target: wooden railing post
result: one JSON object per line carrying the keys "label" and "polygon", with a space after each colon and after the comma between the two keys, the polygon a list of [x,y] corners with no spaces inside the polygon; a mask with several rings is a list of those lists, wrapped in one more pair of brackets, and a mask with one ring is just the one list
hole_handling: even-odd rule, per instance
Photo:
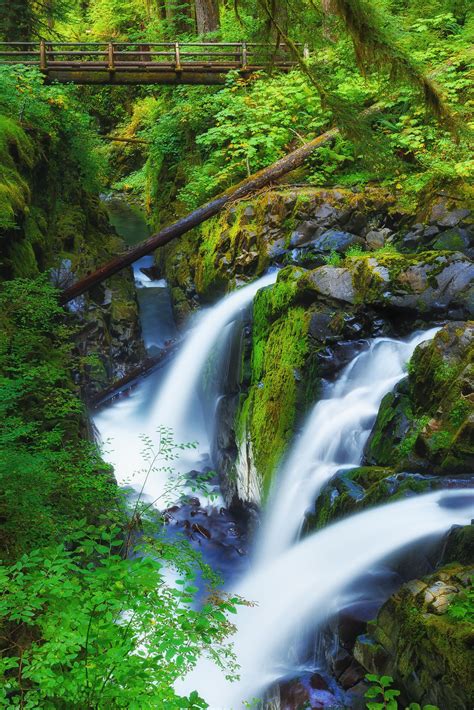
{"label": "wooden railing post", "polygon": [[114,56],[114,47],[112,42],[108,42],[108,67],[109,71],[113,71],[115,69]]}
{"label": "wooden railing post", "polygon": [[241,49],[241,65],[244,70],[247,67],[248,61],[247,45],[246,42],[242,42]]}
{"label": "wooden railing post", "polygon": [[46,44],[44,40],[41,40],[40,43],[40,70],[42,71],[46,71],[47,69],[47,61]]}
{"label": "wooden railing post", "polygon": [[176,71],[181,71],[182,67],[181,68],[180,53],[179,42],[175,42],[175,67]]}
{"label": "wooden railing post", "polygon": [[305,60],[309,59],[309,48],[308,44],[305,44],[303,50],[303,57]]}

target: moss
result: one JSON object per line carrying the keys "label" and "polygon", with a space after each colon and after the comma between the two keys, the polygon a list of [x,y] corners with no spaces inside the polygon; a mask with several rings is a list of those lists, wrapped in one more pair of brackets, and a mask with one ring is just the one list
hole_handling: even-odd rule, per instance
{"label": "moss", "polygon": [[450,323],[440,330],[433,340],[418,347],[409,365],[408,383],[399,387],[396,392],[386,396],[382,402],[372,434],[367,446],[366,457],[369,462],[381,465],[396,465],[400,468],[410,466],[411,470],[422,470],[427,461],[437,473],[471,471],[474,464],[474,404],[470,396],[474,379],[472,361],[474,353],[472,344],[473,332],[472,324]]}
{"label": "moss", "polygon": [[310,521],[307,530],[324,527],[330,523],[379,504],[400,499],[411,493],[420,493],[429,490],[431,484],[430,479],[415,475],[401,473],[397,474],[393,468],[374,466],[363,466],[337,474],[335,478],[327,484],[315,504],[315,512]]}
{"label": "moss", "polygon": [[20,126],[11,119],[0,115],[0,228],[7,229],[15,226],[17,216],[25,211],[29,202],[30,194],[28,183],[25,177],[25,173],[32,168],[35,160],[34,146],[32,142]]}
{"label": "moss", "polygon": [[371,672],[394,676],[394,685],[402,691],[402,701],[414,700],[422,705],[428,703],[443,708],[471,709],[474,698],[474,684],[472,669],[474,652],[472,646],[472,624],[454,621],[445,613],[434,613],[428,600],[434,597],[425,594],[427,586],[432,588],[436,595],[440,582],[461,590],[472,569],[455,564],[443,567],[432,576],[406,584],[385,603],[378,615],[377,620],[368,624],[368,635],[358,639],[354,655]]}
{"label": "moss", "polygon": [[299,385],[302,372],[306,365],[309,352],[308,331],[310,316],[302,307],[289,306],[294,296],[294,282],[284,275],[273,287],[259,293],[254,304],[254,319],[251,366],[251,384],[248,396],[241,405],[236,427],[237,437],[241,441],[245,431],[250,434],[257,469],[262,477],[264,491],[268,490],[272,475],[276,469],[293,431],[300,399]]}
{"label": "moss", "polygon": [[31,244],[26,239],[19,239],[10,246],[9,253],[9,261],[11,270],[15,277],[26,278],[32,278],[38,275],[39,271],[34,251]]}

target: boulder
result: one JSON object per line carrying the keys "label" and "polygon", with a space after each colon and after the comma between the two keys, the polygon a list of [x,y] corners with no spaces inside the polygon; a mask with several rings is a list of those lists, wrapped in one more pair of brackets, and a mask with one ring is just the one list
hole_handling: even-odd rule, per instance
{"label": "boulder", "polygon": [[356,235],[349,232],[341,231],[335,229],[331,229],[324,232],[312,241],[312,246],[315,251],[325,252],[329,253],[333,251],[344,253],[351,245],[361,242],[360,238]]}
{"label": "boulder", "polygon": [[369,624],[369,633],[358,638],[354,650],[354,657],[370,673],[389,675],[394,678],[394,686],[402,690],[401,701],[435,705],[442,709],[470,710],[474,703],[474,650],[472,646],[472,624],[450,616],[449,609],[455,599],[463,595],[469,586],[474,567],[452,564],[421,580],[414,580],[402,586],[382,607],[375,621]]}
{"label": "boulder", "polygon": [[429,470],[441,474],[472,472],[474,468],[474,322],[452,322],[443,327],[431,341],[426,341],[417,348],[410,364],[409,377],[383,399],[379,412],[365,451],[365,461],[371,464],[404,467],[417,471]]}

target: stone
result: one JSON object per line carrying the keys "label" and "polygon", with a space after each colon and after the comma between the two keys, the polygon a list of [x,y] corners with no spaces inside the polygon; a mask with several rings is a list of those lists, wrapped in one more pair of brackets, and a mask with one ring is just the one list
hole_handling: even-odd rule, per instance
{"label": "stone", "polygon": [[330,229],[323,233],[311,242],[312,246],[314,250],[328,253],[333,251],[342,252],[346,251],[350,246],[360,241],[359,237],[349,232],[334,230],[336,229]]}
{"label": "stone", "polygon": [[315,290],[321,294],[337,300],[344,301],[352,304],[355,303],[356,293],[353,284],[351,271],[347,268],[327,266],[322,266],[309,273],[308,278]]}
{"label": "stone", "polygon": [[389,228],[376,229],[378,230],[373,229],[368,232],[365,237],[366,242],[369,249],[374,250],[378,249],[384,246],[392,232]]}
{"label": "stone", "polygon": [[459,223],[470,215],[470,210],[468,209],[458,208],[444,214],[441,218],[437,220],[437,223],[442,226],[453,227],[459,224]]}
{"label": "stone", "polygon": [[365,678],[366,670],[354,659],[346,670],[339,676],[338,681],[344,690],[347,690],[355,685]]}
{"label": "stone", "polygon": [[313,220],[309,220],[301,223],[291,235],[290,240],[290,247],[296,247],[301,246],[309,243],[314,239],[319,229],[319,224]]}
{"label": "stone", "polygon": [[466,229],[457,228],[447,230],[441,233],[432,246],[433,249],[440,250],[463,251],[469,247],[469,237]]}
{"label": "stone", "polygon": [[375,622],[371,623],[369,634],[358,638],[354,651],[355,658],[371,673],[389,675],[394,678],[394,684],[401,692],[402,708],[408,700],[422,705],[429,704],[442,708],[461,710],[472,710],[474,698],[474,677],[472,672],[474,660],[474,651],[472,647],[472,625],[451,619],[445,612],[453,595],[463,587],[465,578],[468,585],[473,563],[467,567],[456,565],[446,566],[428,577],[402,586],[382,607]]}

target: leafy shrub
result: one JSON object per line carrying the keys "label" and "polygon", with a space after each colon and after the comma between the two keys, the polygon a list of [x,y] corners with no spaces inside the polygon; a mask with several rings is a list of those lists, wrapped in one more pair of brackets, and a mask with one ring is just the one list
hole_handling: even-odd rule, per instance
{"label": "leafy shrub", "polygon": [[[229,618],[240,600],[213,591],[199,610],[191,607],[197,590],[193,583],[196,558],[183,542],[170,544],[160,535],[142,545],[131,559],[123,558],[124,539],[118,526],[90,527],[83,519],[61,544],[30,551],[12,565],[0,568],[0,624],[7,643],[0,655],[0,702],[3,707],[28,707],[80,709],[86,707],[143,709],[148,708],[204,708],[208,705],[194,692],[183,698],[173,690],[174,682],[191,669],[202,654],[207,655],[226,672],[233,672],[233,655],[225,640],[233,628]],[[165,571],[173,569],[177,579],[172,583],[165,581]],[[201,564],[202,575],[207,572]]]}
{"label": "leafy shrub", "polygon": [[[399,705],[396,699],[400,694],[399,690],[390,688],[394,679],[390,676],[380,676],[373,674],[369,674],[365,677],[372,684],[366,692],[365,697],[372,700],[366,704],[367,710],[398,710]],[[429,704],[422,707],[417,703],[412,702],[405,710],[440,710],[437,707]]]}

